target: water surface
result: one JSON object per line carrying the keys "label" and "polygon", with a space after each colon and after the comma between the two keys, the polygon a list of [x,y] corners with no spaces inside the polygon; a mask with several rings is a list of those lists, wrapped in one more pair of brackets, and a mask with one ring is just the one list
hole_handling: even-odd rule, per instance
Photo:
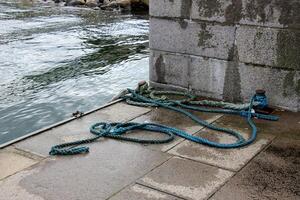
{"label": "water surface", "polygon": [[148,78],[148,21],[147,16],[141,16],[102,11],[83,8],[66,7],[48,2],[38,2],[11,0],[0,0],[0,72],[1,76],[0,83],[0,144],[11,140],[46,126],[70,117],[73,112],[79,110],[84,112],[102,105],[122,89],[135,86],[138,81]]}

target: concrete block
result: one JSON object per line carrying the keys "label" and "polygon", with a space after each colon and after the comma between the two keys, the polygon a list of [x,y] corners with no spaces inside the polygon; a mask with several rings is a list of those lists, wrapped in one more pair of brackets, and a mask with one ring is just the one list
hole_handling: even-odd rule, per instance
{"label": "concrete block", "polygon": [[148,174],[139,180],[138,179],[138,183],[175,195],[185,199],[192,200],[199,200],[206,199],[225,183],[233,174],[232,172],[188,160],[176,158],[172,158],[159,167],[152,171]]}
{"label": "concrete block", "polygon": [[155,190],[141,185],[136,184],[134,185],[129,187],[123,190],[111,198],[108,199],[111,200],[124,200],[128,199],[133,200],[181,200],[181,198],[178,198],[174,196]]}
{"label": "concrete block", "polygon": [[[180,77],[184,77],[187,83],[181,85],[180,87],[192,89],[197,95],[226,100],[227,101],[239,101],[248,102],[254,94],[256,89],[262,89],[266,90],[270,105],[281,107],[289,110],[296,111],[300,111],[300,70],[285,70],[281,68],[273,68],[241,63],[234,61],[228,61],[206,58],[198,56],[184,56],[177,54],[178,58],[180,58],[182,63],[188,63],[188,67],[182,66],[182,68],[188,68],[188,72],[184,69],[184,72],[178,70],[174,72],[178,78],[175,78],[170,81],[165,81],[171,78],[169,78],[167,72],[160,80],[164,79],[166,84],[161,84],[162,87],[167,84],[172,85],[179,85],[182,83]],[[159,55],[163,56],[165,60],[172,59],[171,53],[164,53],[160,52]],[[156,76],[150,76],[150,81],[156,83],[157,79],[151,78]],[[151,63],[151,73],[157,73]],[[166,62],[171,63],[171,61],[167,61]]]}
{"label": "concrete block", "polygon": [[[256,155],[267,145],[275,138],[275,136],[266,134],[269,131],[266,129],[260,129],[257,140],[252,144],[246,147],[235,149],[223,149],[213,148],[203,145],[189,141],[185,141],[171,149],[168,153],[176,155],[187,158],[230,170],[235,171],[239,171],[243,167]],[[244,119],[239,116],[224,116],[213,124],[223,127],[232,129],[237,131],[241,133],[245,138],[249,138],[251,131],[245,119]],[[214,141],[221,143],[230,143],[235,142],[235,138],[232,137],[226,134],[215,131],[208,129],[202,129],[195,135]]]}
{"label": "concrete block", "polygon": [[[149,113],[133,120],[134,122],[143,123],[154,123],[166,125],[171,127],[175,127],[179,129],[187,132],[193,134],[203,128],[203,127],[193,121],[184,115],[167,109],[160,108],[156,109]],[[149,148],[157,150],[157,149],[165,152],[184,140],[183,138],[176,136],[174,141],[166,144],[154,145],[149,145]],[[213,122],[222,116],[222,115],[210,113],[206,113],[200,112],[192,111],[190,112],[202,119],[207,121],[209,123]],[[158,135],[151,132],[143,131],[137,131],[139,132],[129,134],[136,137],[149,138],[153,138],[157,139]]]}
{"label": "concrete block", "polygon": [[151,0],[150,5],[150,15],[154,17],[170,17],[177,18],[196,19],[208,21],[213,21],[224,22],[226,21],[225,16],[225,11],[228,6],[232,4],[231,0],[222,0],[222,3],[218,0],[171,0],[173,1],[167,0]]}
{"label": "concrete block", "polygon": [[99,140],[101,141],[89,145],[91,149],[90,153],[85,155],[80,155],[68,157],[51,157],[40,163],[33,168],[19,173],[10,177],[0,182],[0,200],[46,199],[49,200],[62,199],[66,200],[83,199],[89,200],[102,199],[107,199],[121,190],[142,176],[160,165],[164,162],[169,159],[169,155],[148,149],[136,144],[121,142],[110,140]]}
{"label": "concrete block", "polygon": [[[193,0],[193,2],[191,12],[191,18],[193,19],[197,19],[207,21],[214,21],[224,23],[233,23],[237,21],[238,21],[238,19],[233,17],[232,14],[235,14],[237,18],[239,16],[238,13],[239,12],[243,9],[238,10],[238,6],[232,7],[233,3],[232,4],[232,0]],[[228,12],[230,9],[232,12],[226,13],[226,11]],[[234,13],[234,10],[238,11]]]}
{"label": "concrete block", "polygon": [[151,0],[149,10],[150,16],[165,17],[182,17],[182,0],[172,0],[174,1],[166,0]]}
{"label": "concrete block", "polygon": [[[188,89],[192,89],[197,95],[209,97],[219,99],[223,99],[223,91],[225,80],[225,75],[227,67],[232,62],[223,60],[215,59],[211,59],[203,57],[195,56],[190,56],[182,54],[174,54],[161,51],[154,51],[153,49],[150,58],[150,81],[157,83],[163,84],[167,84],[175,86],[179,86]],[[163,64],[161,64],[160,60],[164,60]],[[178,88],[172,88],[176,90]],[[160,73],[163,71],[165,73]]]}
{"label": "concrete block", "polygon": [[189,60],[189,56],[182,55],[176,54],[169,54],[165,52],[157,51],[151,51],[150,60],[150,80],[161,83],[167,83],[183,87],[188,87],[188,77],[189,71],[188,73]]}
{"label": "concrete block", "polygon": [[19,153],[18,152],[18,151],[11,149],[3,149],[1,150],[0,151],[0,180],[5,178],[16,173],[33,165],[37,163],[38,163],[38,161],[31,158],[25,156]]}
{"label": "concrete block", "polygon": [[223,88],[225,80],[225,76],[226,68],[232,63],[224,60],[212,59],[196,56],[190,56],[182,54],[175,54],[159,51],[152,50],[150,57],[150,81],[163,84],[169,84],[186,88],[191,88],[197,95],[209,97],[219,99],[223,99]]}
{"label": "concrete block", "polygon": [[150,48],[154,50],[160,50],[164,51],[188,54],[196,55],[215,58],[223,59],[227,60],[231,58],[232,48],[233,48],[235,28],[231,26],[209,24],[200,22],[200,23],[195,22],[187,20],[177,21],[164,19],[150,18]]}
{"label": "concrete block", "polygon": [[150,109],[141,107],[131,106],[124,103],[117,103],[88,115],[70,122],[66,124],[62,125],[40,134],[20,142],[15,145],[19,148],[40,155],[44,156],[48,156],[48,153],[53,145],[77,140],[91,137],[92,135],[89,131],[91,125],[100,122],[122,122],[129,121],[137,117],[150,111]]}
{"label": "concrete block", "polygon": [[269,100],[270,105],[275,105],[289,110],[296,111],[300,111],[300,71],[289,71],[280,69],[264,67],[253,66],[253,65],[240,64],[239,69],[241,80],[240,89],[241,87],[241,98],[245,101],[249,101],[254,92],[257,88],[261,88],[265,90]]}
{"label": "concrete block", "polygon": [[230,62],[216,59],[212,59],[194,56],[191,56],[190,71],[189,86],[195,91],[197,95],[209,97],[219,99],[223,99],[223,91],[225,80],[225,75],[226,69]]}
{"label": "concrete block", "polygon": [[238,200],[243,199],[247,200],[254,199],[266,200],[271,199],[277,199],[294,200],[299,199],[300,163],[300,144],[299,140],[281,140],[276,141],[263,152],[255,158],[244,168],[238,173],[223,187],[209,199],[216,200],[221,200],[225,199]]}
{"label": "concrete block", "polygon": [[267,1],[255,0],[186,0],[151,0],[150,5],[150,15],[156,17],[165,17],[182,18],[214,22],[218,22],[226,24],[240,24],[282,28],[284,27],[296,29],[300,29],[300,13],[298,12],[300,9],[300,2],[296,0],[269,0]]}
{"label": "concrete block", "polygon": [[264,26],[269,27],[277,27],[300,28],[300,14],[298,11],[300,8],[300,2],[296,0],[270,0],[266,1],[256,0],[194,0],[192,5],[191,18],[196,19],[221,22],[226,23],[232,23],[250,25]]}
{"label": "concrete block", "polygon": [[[242,9],[240,12],[236,7],[235,11],[235,15],[242,16],[239,22],[240,24],[255,25],[271,27],[280,27],[295,28],[300,29],[300,2],[297,0],[270,0],[266,1],[256,0],[244,0],[240,1],[234,1],[236,2],[242,2]],[[233,0],[231,4],[235,4]]]}
{"label": "concrete block", "polygon": [[239,60],[242,62],[275,67],[290,69],[300,70],[300,31],[294,30],[288,30],[274,29],[258,27],[250,27],[242,26],[237,29],[236,38],[236,42]]}

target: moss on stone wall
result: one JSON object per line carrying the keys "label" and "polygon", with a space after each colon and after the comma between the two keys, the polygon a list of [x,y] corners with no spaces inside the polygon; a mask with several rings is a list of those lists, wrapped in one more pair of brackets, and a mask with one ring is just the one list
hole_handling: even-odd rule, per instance
{"label": "moss on stone wall", "polygon": [[288,68],[290,68],[300,70],[300,31],[282,30],[281,29],[278,33],[277,38],[277,65],[281,67]]}

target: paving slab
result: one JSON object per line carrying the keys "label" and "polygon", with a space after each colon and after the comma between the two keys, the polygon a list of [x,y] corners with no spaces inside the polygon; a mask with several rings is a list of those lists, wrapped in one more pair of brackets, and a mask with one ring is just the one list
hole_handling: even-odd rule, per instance
{"label": "paving slab", "polygon": [[279,110],[273,113],[281,118],[279,119],[281,120],[274,122],[270,121],[258,120],[256,122],[258,128],[269,134],[271,134],[277,137],[283,138],[287,138],[300,140],[300,112],[279,111]]}
{"label": "paving slab", "polygon": [[165,193],[137,184],[135,184],[123,190],[122,191],[111,198],[108,199],[110,200],[154,200],[182,200],[182,199]]}
{"label": "paving slab", "polygon": [[123,103],[118,103],[95,112],[81,118],[79,118],[66,124],[62,125],[40,134],[33,137],[20,142],[15,145],[18,148],[23,150],[32,152],[39,155],[47,156],[51,146],[62,143],[87,138],[93,136],[89,131],[91,125],[98,122],[124,122],[135,118],[150,111],[151,109],[141,107],[131,106],[127,104]]}
{"label": "paving slab", "polygon": [[[277,121],[259,120],[255,120],[255,123],[258,129],[258,135],[266,134],[275,136],[276,137],[295,139],[300,140],[300,112],[293,112],[281,110],[278,109],[274,111],[273,115],[279,116],[279,120]],[[248,127],[248,126],[243,119],[237,116],[233,116],[225,115],[216,122],[233,127],[249,128]]]}
{"label": "paving slab", "polygon": [[50,157],[41,162],[33,168],[21,172],[6,179],[0,183],[0,200],[29,199],[42,199],[53,200],[62,199],[66,200],[83,199],[89,200],[100,199],[106,199],[130,184],[167,160],[170,156],[164,153],[148,149],[141,146],[112,140],[103,140],[98,143],[94,143],[90,145],[91,149],[89,154],[66,157]]}
{"label": "paving slab", "polygon": [[[145,123],[145,122],[150,123],[156,123],[165,125],[178,128],[191,134],[193,134],[203,128],[203,127],[196,123],[192,120],[184,115],[167,109],[161,108],[157,108],[148,113],[137,118],[133,120],[134,122]],[[176,136],[174,141],[166,144],[152,145],[147,145],[152,149],[164,151],[164,152],[168,150],[184,140],[183,138]],[[193,111],[189,111],[194,114],[200,118],[207,121],[207,122],[211,123],[221,117],[222,115],[210,113],[199,112]],[[148,138],[152,138],[156,139],[162,135],[157,134],[147,131],[137,131],[139,132],[132,134],[137,137]]]}
{"label": "paving slab", "polygon": [[252,160],[249,165],[248,165],[237,174],[222,188],[210,199],[215,200],[221,200],[225,199],[238,200],[242,199],[247,200],[259,199],[260,200],[278,199],[291,200],[298,200],[300,195],[299,191],[300,191],[300,140],[278,138],[267,149]]}
{"label": "paving slab", "polygon": [[206,199],[212,194],[228,180],[233,174],[233,172],[228,171],[196,162],[189,160],[178,158],[172,158],[159,167],[152,171],[148,174],[139,180],[138,179],[138,183],[147,186],[181,197],[185,199],[189,199],[196,200]]}
{"label": "paving slab", "polygon": [[29,157],[23,155],[15,149],[11,148],[7,148],[0,151],[0,180],[5,178],[16,173],[33,165],[39,162],[39,161]]}
{"label": "paving slab", "polygon": [[[189,141],[185,141],[173,148],[168,153],[176,155],[205,163],[227,169],[235,171],[239,170],[268,144],[274,139],[274,137],[263,132],[267,130],[263,130],[259,132],[258,137],[254,143],[248,146],[242,148],[234,149],[224,149],[214,148],[199,144]],[[215,125],[228,128],[233,129],[240,132],[245,138],[249,138],[251,131],[247,124],[245,120],[237,116],[224,116],[216,121]],[[195,135],[206,138],[210,140],[222,143],[231,143],[235,141],[235,138],[226,134],[215,131],[208,129],[204,129]]]}

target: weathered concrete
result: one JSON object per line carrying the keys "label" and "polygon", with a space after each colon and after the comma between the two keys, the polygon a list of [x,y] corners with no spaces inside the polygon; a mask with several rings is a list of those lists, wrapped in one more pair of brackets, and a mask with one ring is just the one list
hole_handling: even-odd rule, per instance
{"label": "weathered concrete", "polygon": [[219,191],[210,199],[215,200],[221,200],[225,199],[238,200],[242,199],[247,200],[258,199],[262,200],[273,199],[277,199],[294,200],[299,199],[300,181],[300,140],[285,140],[281,138],[280,140],[276,140],[267,150],[258,156],[247,166],[233,178]]}
{"label": "weathered concrete", "polygon": [[[278,122],[255,120],[259,131],[258,139],[254,144],[242,149],[222,151],[190,143],[177,137],[175,142],[160,146],[151,145],[146,147],[142,145],[108,139],[103,139],[88,145],[91,149],[89,154],[65,157],[53,156],[47,157],[51,146],[63,142],[67,142],[89,137],[89,126],[95,122],[104,121],[129,121],[161,123],[179,128],[189,132],[194,133],[200,130],[199,134],[208,138],[226,142],[231,140],[222,134],[215,135],[214,131],[206,131],[182,115],[162,109],[151,109],[128,106],[121,102],[102,109],[66,124],[57,127],[18,143],[11,147],[0,150],[0,175],[5,174],[0,181],[0,200],[16,200],[31,199],[35,200],[70,199],[170,199],[174,200],[185,199],[207,199],[212,196],[216,199],[230,199],[232,194],[239,194],[231,199],[238,199],[244,197],[250,199],[265,199],[273,197],[277,199],[293,199],[297,195],[299,178],[299,165],[300,113],[295,113],[278,111],[276,112],[282,119]],[[222,126],[234,128],[246,135],[249,131],[247,124],[238,116],[219,116],[214,114],[198,113],[198,116],[211,122],[215,121]],[[129,134],[135,136],[145,137],[149,134],[140,130]],[[264,151],[263,147],[271,141],[276,136],[275,142]],[[171,154],[179,155],[188,159],[179,158]],[[35,155],[40,154],[46,158]],[[236,170],[241,169],[236,175]]]}
{"label": "weathered concrete", "polygon": [[[193,121],[187,117],[174,111],[167,110],[165,109],[159,108],[155,109],[149,113],[133,120],[134,122],[143,123],[152,123],[163,124],[171,127],[175,127],[188,133],[193,134],[203,128],[203,127]],[[165,144],[153,145],[149,145],[150,149],[160,150],[164,152],[170,149],[176,145],[184,140],[183,138],[177,137],[172,142]],[[210,113],[205,113],[195,112],[191,112],[202,119],[207,121],[209,123],[213,122],[222,116],[222,115]],[[140,131],[130,134],[137,137],[148,138],[157,138],[158,135],[151,132],[145,131]]]}
{"label": "weathered concrete", "polygon": [[[205,96],[218,99],[223,99],[223,85],[225,84],[226,72],[227,67],[231,62],[222,60],[216,59],[205,58],[196,56],[190,56],[189,74],[189,78],[188,87],[194,89],[197,94],[201,96]],[[206,67],[210,65],[212,67]]]}
{"label": "weathered concrete", "polygon": [[241,26],[237,28],[236,38],[236,42],[239,59],[241,62],[248,63],[263,65],[288,69],[295,70],[300,70],[300,30],[290,30],[274,29],[258,27]]}
{"label": "weathered concrete", "polygon": [[283,28],[281,27],[300,28],[300,16],[299,12],[300,6],[300,2],[296,0],[269,0],[265,1],[255,0],[152,0],[150,8],[150,16],[161,17],[184,18],[190,19],[224,23],[233,23],[249,25],[265,26]]}
{"label": "weathered concrete", "polygon": [[199,163],[193,161],[177,158],[172,158],[161,166],[157,168],[138,181],[141,184],[155,188],[159,190],[174,194],[185,199],[197,200],[206,199],[230,178],[233,174],[232,172],[220,169]]}
{"label": "weathered concrete", "polygon": [[7,177],[12,175],[29,167],[39,162],[36,160],[30,157],[22,155],[22,153],[12,148],[8,148],[0,152],[0,180]]}
{"label": "weathered concrete", "polygon": [[136,184],[134,185],[129,187],[123,190],[119,193],[111,198],[108,199],[110,200],[181,200],[181,198],[178,198],[174,196],[155,190],[141,185]]}
{"label": "weathered concrete", "polygon": [[220,99],[224,99],[230,101],[249,101],[257,88],[264,88],[269,99],[271,105],[276,105],[283,108],[290,109],[294,111],[300,110],[300,71],[294,71],[260,66],[233,61],[228,61],[197,56],[169,53],[161,51],[154,51],[153,49],[150,61],[150,78],[152,81],[171,85],[170,84],[193,90],[197,95]]}
{"label": "weathered concrete", "polygon": [[182,1],[180,0],[169,1],[167,0],[151,0],[150,9],[149,11],[151,16],[162,17],[180,17],[182,16],[181,11],[182,5]]}
{"label": "weathered concrete", "polygon": [[167,87],[171,85],[193,90],[196,94],[235,102],[248,101],[257,89],[265,89],[272,105],[282,107],[294,111],[300,111],[300,79],[299,75],[300,67],[300,16],[299,12],[300,4],[299,0],[269,0],[265,1],[255,0],[154,0],[150,2],[150,47],[151,51],[150,66],[150,80],[154,87],[158,84]]}
{"label": "weathered concrete", "polygon": [[[296,113],[284,111],[277,111],[275,114],[279,116],[280,120],[276,122],[261,120],[257,120],[256,122],[257,128],[258,126],[259,131],[263,131],[274,136],[278,138],[278,140],[282,139],[287,138],[294,140],[300,140],[300,112]],[[229,121],[231,121],[232,120],[228,117],[227,117],[223,119],[223,120],[225,124]]]}
{"label": "weathered concrete", "polygon": [[239,74],[235,74],[241,78],[240,86],[241,90],[240,89],[241,98],[247,102],[252,96],[257,88],[264,88],[268,97],[269,101],[271,105],[275,105],[282,108],[287,109],[294,111],[300,111],[300,71],[292,71],[280,69],[266,67],[262,67],[253,65],[239,64]]}
{"label": "weathered concrete", "polygon": [[172,85],[176,85],[187,88],[189,80],[188,81],[189,67],[188,69],[189,63],[189,56],[182,55],[176,54],[169,54],[159,51],[153,51],[151,52],[150,61],[150,79],[156,82],[163,83],[168,83]]}
{"label": "weathered concrete", "polygon": [[[33,196],[37,196],[41,199],[53,200],[60,199],[70,200],[79,199],[106,199],[162,163],[167,160],[169,156],[160,152],[153,151],[131,143],[124,143],[111,140],[102,140],[97,143],[90,144],[91,149],[90,153],[86,155],[71,157],[54,157],[43,162],[34,168],[12,176],[0,183],[1,192],[0,197],[1,200],[29,199]],[[26,193],[21,192],[26,190]]]}
{"label": "weathered concrete", "polygon": [[90,126],[98,122],[124,122],[135,118],[150,111],[151,110],[147,108],[137,107],[132,106],[122,103],[118,103],[98,111],[82,118],[77,119],[65,125],[58,127],[32,138],[29,140],[25,140],[16,144],[16,147],[20,149],[44,156],[48,156],[49,151],[53,145],[61,143],[68,142],[80,139],[91,137],[92,135],[89,131]]}
{"label": "weathered concrete", "polygon": [[187,20],[179,21],[172,20],[166,19],[162,19],[150,18],[150,48],[156,50],[161,50],[170,52],[183,53],[208,57],[220,58],[225,60],[230,59],[230,54],[234,44],[234,36],[235,28],[231,26],[221,25],[215,25],[209,24],[202,22],[195,22]]}
{"label": "weathered concrete", "polygon": [[[189,141],[185,141],[173,148],[168,153],[195,160],[212,165],[223,168],[235,171],[238,171],[244,166],[257,154],[267,145],[274,139],[274,136],[267,134],[269,129],[263,129],[259,133],[259,135],[255,142],[251,145],[242,148],[234,149],[223,149],[213,148],[206,146],[197,144]],[[241,120],[239,116],[225,116],[213,123],[222,127],[233,129],[241,133],[245,138],[249,138],[251,131],[249,126],[245,120]],[[207,138],[210,140],[222,143],[231,143],[235,141],[235,138],[225,134],[215,131],[205,129],[200,131],[195,135]]]}

